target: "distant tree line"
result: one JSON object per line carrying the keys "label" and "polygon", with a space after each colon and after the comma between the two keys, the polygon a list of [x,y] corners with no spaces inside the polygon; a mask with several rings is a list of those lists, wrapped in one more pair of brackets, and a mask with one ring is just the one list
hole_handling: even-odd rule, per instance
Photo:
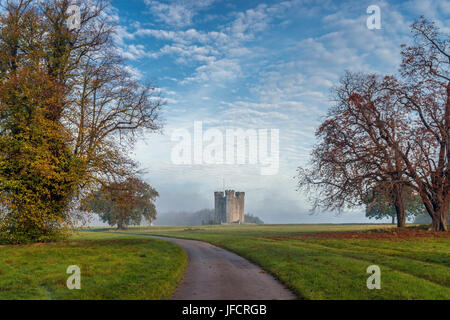
{"label": "distant tree line", "polygon": [[262,220],[258,217],[248,213],[249,214],[245,214],[244,221],[245,219],[245,223],[260,224],[264,224],[264,221]]}
{"label": "distant tree line", "polygon": [[[188,226],[199,225],[205,225],[214,224],[214,209],[203,209],[198,211],[190,212],[168,212],[160,213],[157,218],[154,224],[161,225],[184,225]],[[245,222],[248,223],[263,224],[264,222],[259,218],[250,214],[245,214]]]}

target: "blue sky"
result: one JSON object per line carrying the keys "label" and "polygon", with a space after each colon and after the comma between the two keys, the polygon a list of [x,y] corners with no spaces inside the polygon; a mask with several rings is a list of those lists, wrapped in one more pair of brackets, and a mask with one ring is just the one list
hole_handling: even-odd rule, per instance
{"label": "blue sky", "polygon": [[[423,14],[449,33],[450,22],[450,2],[445,0],[381,1],[315,1],[307,0],[267,1],[174,0],[166,1],[140,0],[113,0],[110,13],[118,24],[117,43],[133,75],[143,81],[149,81],[159,86],[167,102],[163,112],[166,125],[163,134],[149,134],[135,146],[134,156],[147,171],[145,179],[161,193],[156,206],[160,212],[168,211],[194,210],[213,207],[213,192],[223,186],[246,192],[246,211],[260,216],[266,223],[366,222],[361,209],[337,215],[331,213],[318,213],[311,216],[306,196],[295,191],[296,185],[295,176],[297,166],[305,164],[314,143],[314,132],[331,104],[329,92],[346,70],[386,73],[396,73],[400,59],[400,44],[409,42],[409,27],[413,20]],[[173,131],[182,128],[192,130],[195,121],[203,121],[204,128],[280,129],[280,167],[277,175],[261,176],[258,167],[253,165],[175,165],[171,160],[171,151],[174,145],[171,136]],[[381,29],[369,30],[366,25],[368,5],[378,5],[381,10]]]}

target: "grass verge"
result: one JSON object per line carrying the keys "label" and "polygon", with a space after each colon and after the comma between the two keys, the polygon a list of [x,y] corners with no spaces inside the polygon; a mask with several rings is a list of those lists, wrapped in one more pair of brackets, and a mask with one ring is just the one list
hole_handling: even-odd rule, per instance
{"label": "grass verge", "polygon": [[[0,299],[169,299],[183,276],[187,262],[187,258],[181,247],[169,242],[137,236],[102,231],[98,232],[80,232],[75,234],[69,242],[43,244],[4,246],[0,246]],[[80,267],[81,273],[81,290],[69,290],[66,285],[67,278],[71,275],[65,272],[70,265],[76,265]]]}
{"label": "grass verge", "polygon": [[[132,229],[128,233],[154,234],[206,241],[230,250],[256,263],[274,275],[294,291],[303,299],[450,299],[450,233],[440,234],[430,233],[420,228],[393,229],[389,226],[368,225],[231,225],[225,226],[174,227],[156,227]],[[366,281],[369,276],[366,272],[367,267],[375,264],[381,268],[381,290],[369,290],[366,285]]]}

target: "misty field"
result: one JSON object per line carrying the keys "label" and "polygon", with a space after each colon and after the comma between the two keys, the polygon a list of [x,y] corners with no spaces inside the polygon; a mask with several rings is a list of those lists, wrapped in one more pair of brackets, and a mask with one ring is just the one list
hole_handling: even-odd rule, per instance
{"label": "misty field", "polygon": [[[0,246],[0,299],[65,299],[167,299],[172,295],[183,276],[187,262],[187,258],[183,250],[175,244],[164,241],[137,236],[103,232],[79,232],[68,242],[26,245],[16,245]],[[70,275],[65,272],[69,265],[79,265],[81,272],[81,290],[69,290],[65,284]]]}
{"label": "misty field", "polygon": [[[230,225],[224,226],[173,227],[158,227],[129,229],[126,233],[151,234],[193,239],[206,241],[234,252],[256,263],[275,276],[294,291],[300,299],[450,299],[450,233],[430,233],[422,227],[410,227],[399,230],[386,225]],[[381,270],[381,290],[368,290],[366,283],[369,274],[365,272],[369,265],[378,265]]]}

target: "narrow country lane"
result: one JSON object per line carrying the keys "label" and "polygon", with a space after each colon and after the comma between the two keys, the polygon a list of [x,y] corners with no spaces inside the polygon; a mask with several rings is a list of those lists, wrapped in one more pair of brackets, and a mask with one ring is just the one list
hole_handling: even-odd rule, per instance
{"label": "narrow country lane", "polygon": [[197,299],[218,300],[283,300],[296,299],[296,296],[272,276],[263,271],[260,267],[233,253],[205,242],[192,240],[153,236],[157,238],[177,243],[186,251],[189,261],[185,276],[179,287],[172,297],[175,300],[193,300]]}

